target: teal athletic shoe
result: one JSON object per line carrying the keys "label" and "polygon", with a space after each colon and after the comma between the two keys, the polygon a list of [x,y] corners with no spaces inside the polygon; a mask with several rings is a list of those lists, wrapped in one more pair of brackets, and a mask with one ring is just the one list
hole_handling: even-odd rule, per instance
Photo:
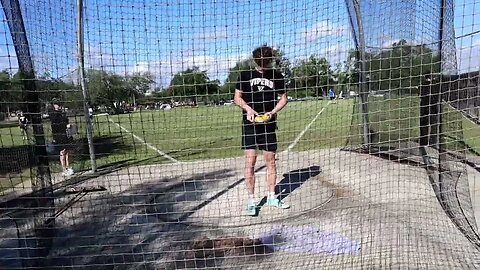
{"label": "teal athletic shoe", "polygon": [[256,214],[256,211],[257,207],[255,203],[250,203],[250,201],[247,205],[247,206],[246,210],[248,215],[253,216],[257,215]]}
{"label": "teal athletic shoe", "polygon": [[286,204],[277,198],[275,197],[268,197],[267,200],[266,205],[269,206],[273,206],[282,209],[287,209],[291,207],[287,204]]}

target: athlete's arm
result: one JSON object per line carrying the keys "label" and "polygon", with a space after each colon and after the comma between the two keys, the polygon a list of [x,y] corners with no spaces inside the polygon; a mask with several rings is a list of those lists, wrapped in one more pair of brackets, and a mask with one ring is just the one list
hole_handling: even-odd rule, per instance
{"label": "athlete's arm", "polygon": [[242,91],[237,89],[235,91],[234,99],[234,103],[245,111],[247,112],[247,119],[252,122],[254,121],[254,117],[259,114],[251,108],[245,101],[242,97]]}
{"label": "athlete's arm", "polygon": [[249,111],[247,110],[252,109],[244,100],[242,97],[242,91],[237,89],[235,91],[234,99],[234,103],[241,108],[246,111]]}
{"label": "athlete's arm", "polygon": [[275,114],[282,110],[287,104],[288,103],[288,99],[287,92],[284,92],[284,93],[280,95],[280,98],[277,104],[274,109],[269,113],[274,114]]}
{"label": "athlete's arm", "polygon": [[288,101],[288,97],[286,88],[285,79],[283,74],[278,74],[279,79],[275,81],[275,89],[278,89],[279,100],[274,108],[270,113],[274,115],[275,114],[279,112],[287,105]]}

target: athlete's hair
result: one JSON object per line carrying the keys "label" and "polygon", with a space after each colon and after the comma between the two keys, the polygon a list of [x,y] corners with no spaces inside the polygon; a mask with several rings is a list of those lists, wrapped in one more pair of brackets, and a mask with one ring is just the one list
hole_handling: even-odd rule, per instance
{"label": "athlete's hair", "polygon": [[270,66],[274,59],[274,52],[272,48],[268,46],[264,45],[255,49],[252,53],[254,62],[260,67],[265,68]]}

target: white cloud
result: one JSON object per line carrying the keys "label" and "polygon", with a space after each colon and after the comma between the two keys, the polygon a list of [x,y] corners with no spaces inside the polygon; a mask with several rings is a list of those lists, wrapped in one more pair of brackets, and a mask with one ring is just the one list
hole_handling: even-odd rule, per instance
{"label": "white cloud", "polygon": [[58,79],[60,79],[66,82],[76,84],[78,83],[78,66],[76,65],[72,65],[68,67],[67,66],[65,73],[63,74],[59,74]]}
{"label": "white cloud", "polygon": [[457,48],[458,69],[460,73],[467,72],[476,71],[480,70],[480,40],[471,43],[464,47]]}
{"label": "white cloud", "polygon": [[195,66],[201,70],[206,71],[210,79],[217,79],[222,82],[226,77],[230,68],[234,67],[237,62],[248,57],[247,54],[233,54],[228,56],[224,55],[215,56],[203,54],[204,55],[187,54],[183,56],[173,56],[157,61],[141,61],[129,68],[129,72],[151,72],[156,78],[157,83],[165,86],[169,84],[172,77],[179,72]]}
{"label": "white cloud", "polygon": [[239,37],[239,35],[240,31],[238,27],[234,26],[229,27],[225,26],[223,27],[208,27],[202,28],[202,32],[196,33],[193,37],[194,41],[206,42],[211,41],[225,40],[231,38]]}
{"label": "white cloud", "polygon": [[[392,48],[394,43],[397,43],[401,41],[401,39],[399,38],[393,38],[389,36],[381,36],[379,39],[380,48],[383,49],[387,49]],[[418,39],[403,39],[406,41],[406,45],[416,46],[424,44],[428,44],[432,42],[425,41]]]}
{"label": "white cloud", "polygon": [[205,40],[214,40],[227,39],[229,36],[229,34],[226,28],[222,28],[215,31],[205,32],[200,33],[194,36],[194,39]]}
{"label": "white cloud", "polygon": [[330,64],[334,64],[339,63],[344,60],[346,60],[348,53],[348,45],[343,43],[338,43],[330,46],[321,50],[320,52],[320,56],[327,58],[329,60]]}
{"label": "white cloud", "polygon": [[115,64],[120,65],[114,62],[114,58],[112,54],[109,49],[101,45],[92,45],[88,46],[85,46],[84,56],[85,58],[85,68],[92,68],[107,69],[109,70],[115,67]]}
{"label": "white cloud", "polygon": [[340,25],[326,20],[323,21],[319,21],[309,28],[302,30],[301,34],[301,38],[310,41],[314,41],[320,38],[330,36],[340,36],[346,33],[348,27],[344,25]]}

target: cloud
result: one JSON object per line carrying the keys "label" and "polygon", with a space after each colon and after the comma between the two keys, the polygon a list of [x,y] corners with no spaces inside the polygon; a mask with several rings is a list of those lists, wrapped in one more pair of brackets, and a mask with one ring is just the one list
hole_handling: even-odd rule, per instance
{"label": "cloud", "polygon": [[112,50],[99,44],[95,45],[85,46],[84,56],[85,58],[85,67],[88,68],[104,69],[109,70],[115,68],[115,64],[120,65],[120,63],[115,63],[113,54],[109,52]]}
{"label": "cloud", "polygon": [[208,28],[203,28],[203,31],[194,35],[193,38],[195,40],[199,40],[204,42],[207,41],[213,41],[224,40],[235,37],[239,37],[239,31],[238,27],[210,27]]}
{"label": "cloud", "polygon": [[[401,41],[401,40],[405,40],[406,41],[406,45],[416,46],[424,44],[431,45],[432,41],[423,40],[416,38],[418,39],[400,38],[394,38],[390,36],[384,35],[378,38],[378,43],[380,47],[379,49],[390,49],[392,48],[394,43],[397,43]],[[376,48],[374,44],[373,48]]]}
{"label": "cloud", "polygon": [[340,25],[335,23],[329,22],[328,20],[324,20],[316,23],[309,28],[305,29],[301,31],[301,38],[310,41],[314,41],[320,38],[330,36],[340,36],[346,33],[348,29],[348,27],[344,25]]}
{"label": "cloud", "polygon": [[227,76],[230,68],[233,68],[237,62],[248,57],[247,54],[216,55],[209,55],[205,54],[199,55],[187,53],[185,54],[176,56],[172,56],[156,61],[139,61],[129,68],[129,72],[150,72],[155,76],[157,84],[165,86],[169,84],[173,76],[177,73],[192,67],[196,66],[202,71],[206,71],[210,79],[216,79],[223,81]]}
{"label": "cloud", "polygon": [[320,51],[320,55],[323,57],[327,58],[329,60],[330,64],[334,64],[339,63],[346,59],[348,54],[348,45],[344,43],[337,43],[325,48]]}
{"label": "cloud", "polygon": [[229,33],[228,33],[226,28],[222,28],[215,31],[199,33],[194,36],[194,39],[205,40],[215,40],[226,39],[229,37]]}
{"label": "cloud", "polygon": [[480,40],[476,40],[467,46],[457,48],[457,53],[458,69],[460,73],[480,70]]}

